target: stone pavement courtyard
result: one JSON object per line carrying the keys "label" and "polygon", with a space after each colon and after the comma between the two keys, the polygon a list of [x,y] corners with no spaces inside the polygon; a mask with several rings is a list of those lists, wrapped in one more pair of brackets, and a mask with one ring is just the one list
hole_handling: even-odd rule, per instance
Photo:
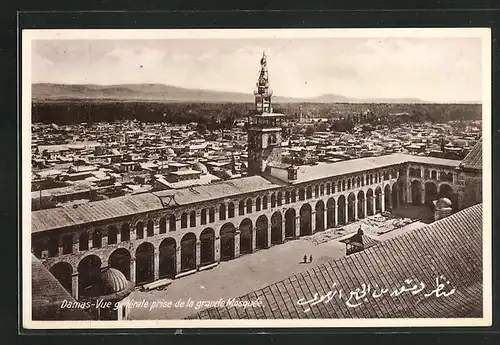
{"label": "stone pavement courtyard", "polygon": [[[337,240],[347,235],[356,232],[360,225],[366,234],[380,241],[384,241],[425,225],[421,219],[427,220],[431,214],[429,209],[424,207],[408,206],[401,209],[395,210],[393,215],[386,217],[377,215],[337,228],[331,229],[295,240],[288,241],[283,244],[242,256],[234,260],[220,263],[217,267],[175,280],[167,287],[162,290],[142,291],[135,290],[130,296],[131,300],[138,301],[147,300],[150,304],[154,301],[166,302],[171,300],[174,305],[179,299],[186,301],[191,298],[196,306],[196,301],[216,301],[221,299],[225,300],[243,295],[325,262],[345,255],[345,245]],[[169,308],[132,308],[130,312],[130,319],[178,319],[186,317],[191,313],[199,311],[192,308],[177,308],[173,306]],[[313,263],[303,263],[303,255],[313,255]]]}

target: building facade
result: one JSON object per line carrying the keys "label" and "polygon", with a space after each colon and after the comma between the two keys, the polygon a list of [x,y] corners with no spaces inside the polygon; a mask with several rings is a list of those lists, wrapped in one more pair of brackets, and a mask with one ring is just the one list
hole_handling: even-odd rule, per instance
{"label": "building facade", "polygon": [[[218,263],[321,231],[341,226],[369,216],[396,208],[404,204],[431,205],[434,200],[443,197],[451,199],[455,211],[464,207],[460,181],[465,181],[470,173],[458,161],[400,154],[365,158],[313,166],[295,166],[281,163],[281,130],[279,123],[283,115],[273,113],[265,55],[261,61],[261,71],[255,94],[256,114],[252,117],[248,135],[249,163],[249,176],[202,186],[132,195],[78,205],[31,212],[32,252],[75,298],[85,297],[98,273],[109,267],[121,271],[126,279],[138,285],[146,284],[162,279],[174,279],[212,267]],[[467,204],[482,202],[469,198]]]}

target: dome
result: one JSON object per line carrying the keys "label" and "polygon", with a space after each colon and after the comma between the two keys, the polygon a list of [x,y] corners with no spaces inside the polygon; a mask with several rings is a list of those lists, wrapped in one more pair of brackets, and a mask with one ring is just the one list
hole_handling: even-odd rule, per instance
{"label": "dome", "polygon": [[129,287],[130,283],[122,272],[116,269],[112,268],[104,269],[101,275],[102,293],[105,295],[115,294],[127,289]]}
{"label": "dome", "polygon": [[193,165],[193,169],[199,171],[200,171],[204,174],[208,174],[208,170],[206,166],[203,164],[199,162],[197,162]]}
{"label": "dome", "polygon": [[451,208],[452,204],[452,201],[451,203],[450,199],[444,197],[442,198],[441,198],[437,201],[436,206],[438,209],[447,208]]}

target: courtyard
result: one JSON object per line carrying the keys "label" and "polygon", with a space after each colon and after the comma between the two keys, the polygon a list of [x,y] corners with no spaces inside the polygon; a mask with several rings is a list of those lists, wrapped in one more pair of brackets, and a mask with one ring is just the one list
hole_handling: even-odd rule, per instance
{"label": "courtyard", "polygon": [[[192,307],[175,307],[175,303],[180,300],[186,301],[191,298],[195,306],[198,301],[216,301],[220,299],[226,299],[243,295],[333,259],[339,258],[345,255],[345,245],[339,242],[340,239],[354,233],[361,227],[365,234],[379,241],[384,241],[425,225],[433,214],[427,207],[406,205],[405,207],[394,210],[392,214],[375,215],[341,227],[330,229],[294,240],[249,254],[241,256],[237,259],[221,263],[216,267],[174,280],[169,286],[161,290],[143,291],[136,290],[130,295],[130,299],[136,301],[148,301],[150,306],[154,301],[164,303],[172,300],[173,306],[166,308],[132,308],[130,312],[130,319],[178,319],[186,317],[197,310]],[[304,263],[303,259],[304,255],[312,256],[313,261]]]}

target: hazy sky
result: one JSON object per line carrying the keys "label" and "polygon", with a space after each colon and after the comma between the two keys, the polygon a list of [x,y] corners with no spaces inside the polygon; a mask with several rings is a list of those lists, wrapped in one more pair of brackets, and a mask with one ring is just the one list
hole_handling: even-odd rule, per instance
{"label": "hazy sky", "polygon": [[263,50],[267,52],[270,82],[275,95],[299,97],[313,97],[328,93],[360,98],[418,98],[424,100],[442,102],[481,101],[481,42],[479,38],[458,38],[399,38],[381,39],[348,38],[242,39],[238,40],[220,39],[202,39],[122,40],[115,39],[97,40],[33,40],[32,71],[32,82],[43,82],[77,84],[159,83],[183,87],[252,93],[259,70],[259,60]]}

